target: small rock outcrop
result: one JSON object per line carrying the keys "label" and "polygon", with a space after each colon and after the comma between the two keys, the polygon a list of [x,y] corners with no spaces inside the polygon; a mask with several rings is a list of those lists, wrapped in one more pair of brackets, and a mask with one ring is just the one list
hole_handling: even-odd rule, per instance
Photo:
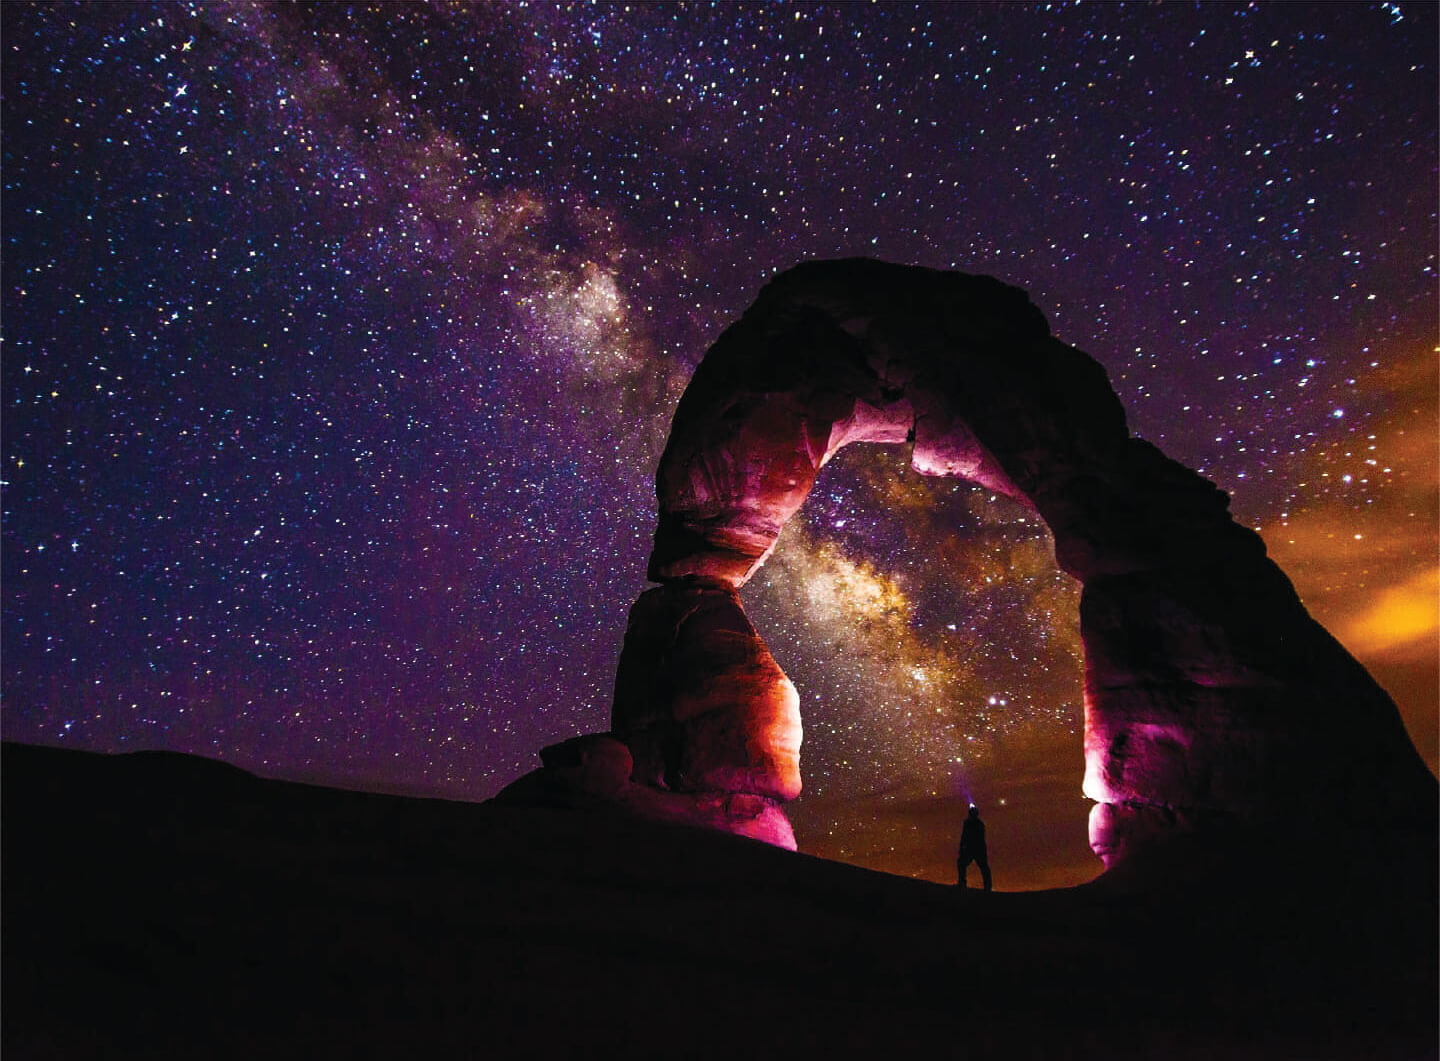
{"label": "small rock outcrop", "polygon": [[988,278],[859,259],[804,264],[776,277],[705,355],[678,406],[657,475],[659,516],[648,574],[658,585],[632,608],[617,676],[610,742],[625,746],[633,763],[630,779],[611,799],[642,812],[689,820],[794,846],[779,805],[800,792],[798,695],[744,614],[737,592],[764,562],[826,461],[850,441],[908,444],[913,467],[924,474],[957,476],[1030,504],[1053,531],[1058,566],[1083,583],[1080,624],[1085,653],[1084,792],[1095,801],[1090,842],[1108,865],[1153,838],[1190,830],[1272,825],[1357,807],[1376,824],[1434,818],[1437,785],[1408,739],[1394,704],[1358,663],[1310,617],[1257,534],[1231,520],[1226,493],[1129,433],[1121,404],[1096,360],[1057,340],[1023,291]]}

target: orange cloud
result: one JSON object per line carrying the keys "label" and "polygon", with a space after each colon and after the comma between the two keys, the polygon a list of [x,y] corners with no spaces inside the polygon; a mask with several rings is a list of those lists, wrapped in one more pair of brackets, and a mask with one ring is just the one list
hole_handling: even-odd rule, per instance
{"label": "orange cloud", "polygon": [[1382,588],[1363,600],[1358,611],[1341,620],[1335,632],[1340,640],[1359,656],[1411,656],[1418,653],[1432,657],[1440,646],[1440,564],[1414,573],[1399,583]]}
{"label": "orange cloud", "polygon": [[[1371,385],[1390,413],[1371,433],[1345,445],[1342,460],[1333,448],[1312,453],[1299,471],[1300,484],[1316,484],[1316,501],[1262,528],[1273,559],[1289,574],[1311,613],[1365,663],[1373,660],[1433,662],[1440,649],[1440,457],[1437,439],[1436,374],[1432,357],[1402,359]],[[1358,479],[1374,483],[1364,495],[1336,491],[1338,477],[1351,471]]]}
{"label": "orange cloud", "polygon": [[[1310,613],[1345,645],[1393,697],[1414,741],[1433,770],[1440,761],[1436,706],[1440,691],[1440,492],[1440,415],[1435,360],[1426,355],[1403,360],[1372,384],[1389,415],[1344,454],[1350,464],[1336,462],[1334,450],[1312,453],[1298,471],[1297,482],[1319,486],[1314,503],[1263,526],[1262,532],[1274,560],[1287,572]],[[1357,476],[1382,476],[1368,495],[1350,496],[1332,490],[1340,473],[1353,469]]]}

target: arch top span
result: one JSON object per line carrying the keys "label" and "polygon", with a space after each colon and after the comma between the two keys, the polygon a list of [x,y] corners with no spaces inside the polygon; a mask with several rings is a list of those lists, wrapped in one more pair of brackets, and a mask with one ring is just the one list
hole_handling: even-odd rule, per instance
{"label": "arch top span", "polygon": [[1092,799],[1091,844],[1109,865],[1165,835],[1246,824],[1263,831],[1362,807],[1367,821],[1434,825],[1437,785],[1410,742],[1393,702],[1352,657],[1312,619],[1254,531],[1233,522],[1226,493],[1129,433],[1123,409],[1098,361],[1058,340],[1024,292],[992,278],[858,259],[804,263],[775,277],[706,353],[677,407],[656,478],[658,521],[648,573],[656,583],[632,608],[616,677],[610,734],[566,755],[609,763],[603,776],[629,774],[609,796],[641,813],[690,821],[795,846],[780,805],[800,792],[800,698],[745,615],[737,590],[759,569],[829,458],[850,441],[909,444],[912,467],[925,474],[958,476],[1029,503],[1051,528],[1058,566],[1082,582],[1080,630],[1085,657],[1084,792]]}
{"label": "arch top span", "polygon": [[912,467],[926,475],[955,475],[1038,507],[1056,475],[1036,475],[1045,454],[1051,466],[1092,464],[1125,442],[1125,416],[1098,362],[1054,339],[1043,315],[1023,291],[987,277],[852,259],[799,265],[766,285],[751,308],[708,351],[678,407],[657,475],[659,522],[649,572],[653,581],[702,576],[739,587],[759,568],[785,522],[800,506],[824,463],[844,444],[862,441],[909,444]]}

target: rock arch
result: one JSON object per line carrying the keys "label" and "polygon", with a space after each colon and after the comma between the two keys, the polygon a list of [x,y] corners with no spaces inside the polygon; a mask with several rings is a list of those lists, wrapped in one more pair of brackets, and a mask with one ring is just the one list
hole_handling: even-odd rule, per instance
{"label": "rock arch", "polygon": [[644,593],[631,611],[616,680],[611,734],[551,749],[551,765],[574,772],[610,762],[609,796],[651,815],[689,820],[794,846],[781,804],[800,792],[798,696],[744,613],[737,591],[766,560],[786,520],[801,506],[824,462],[849,441],[909,443],[913,467],[925,474],[958,476],[1031,504],[1053,532],[1057,563],[1083,583],[1080,622],[1085,655],[1084,792],[1092,799],[1091,844],[1109,865],[1147,838],[1218,822],[1274,823],[1361,806],[1370,821],[1399,821],[1432,812],[1437,790],[1386,692],[1307,612],[1257,534],[1231,520],[1226,493],[1129,433],[1121,404],[1096,360],[1056,339],[1024,292],[987,277],[856,259],[805,263],[777,276],[705,354],[678,406],[657,475],[659,517],[648,574],[659,586]]}

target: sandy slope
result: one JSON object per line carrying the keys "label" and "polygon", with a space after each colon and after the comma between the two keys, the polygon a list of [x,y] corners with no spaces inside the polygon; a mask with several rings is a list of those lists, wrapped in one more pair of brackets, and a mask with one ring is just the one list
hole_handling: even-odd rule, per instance
{"label": "sandy slope", "polygon": [[1346,854],[1334,844],[1187,853],[1068,891],[979,895],[783,852],[737,838],[577,812],[514,809],[344,792],[263,780],[214,762],[160,753],[111,758],[6,744],[3,757],[4,1043],[5,1057],[818,1057],[823,1056],[1412,1058],[1437,1056],[1436,851],[1433,838],[1395,838]]}

